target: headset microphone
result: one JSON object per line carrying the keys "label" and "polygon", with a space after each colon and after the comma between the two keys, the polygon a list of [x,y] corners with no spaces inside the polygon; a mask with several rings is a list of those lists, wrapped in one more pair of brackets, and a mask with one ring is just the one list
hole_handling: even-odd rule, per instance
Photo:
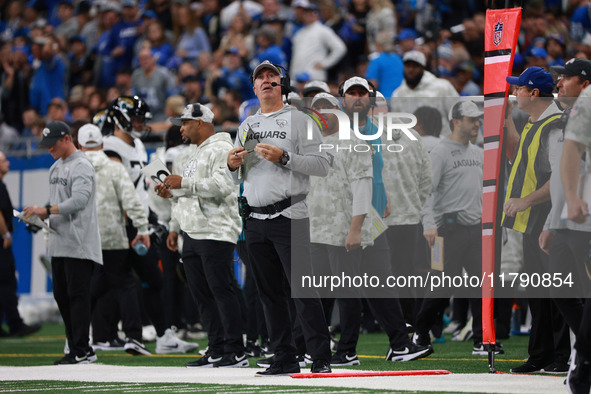
{"label": "headset microphone", "polygon": [[279,83],[273,82],[271,82],[271,86],[274,87],[280,86],[282,87],[286,85],[284,85]]}

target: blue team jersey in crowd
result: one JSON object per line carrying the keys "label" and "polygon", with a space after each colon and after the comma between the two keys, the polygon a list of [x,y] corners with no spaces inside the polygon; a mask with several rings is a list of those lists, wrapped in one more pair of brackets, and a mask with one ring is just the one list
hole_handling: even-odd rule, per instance
{"label": "blue team jersey in crowd", "polygon": [[402,83],[403,77],[403,62],[399,55],[393,52],[391,53],[381,52],[376,58],[371,60],[368,66],[365,78],[371,80],[379,80],[379,85],[378,90],[387,98],[392,96],[393,91]]}

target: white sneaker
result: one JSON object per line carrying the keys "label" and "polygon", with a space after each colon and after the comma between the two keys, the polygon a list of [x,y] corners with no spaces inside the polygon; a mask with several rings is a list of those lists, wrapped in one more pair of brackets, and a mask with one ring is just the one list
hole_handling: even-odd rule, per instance
{"label": "white sneaker", "polygon": [[152,324],[148,326],[143,326],[142,329],[142,338],[143,342],[154,342],[157,338],[157,333],[155,328]]}
{"label": "white sneaker", "polygon": [[444,334],[452,334],[459,330],[461,330],[463,327],[460,322],[454,320],[453,319],[443,331]]}
{"label": "white sneaker", "polygon": [[183,353],[187,353],[195,351],[199,346],[197,343],[186,342],[180,339],[175,336],[171,329],[167,329],[162,337],[158,337],[156,341],[156,354]]}

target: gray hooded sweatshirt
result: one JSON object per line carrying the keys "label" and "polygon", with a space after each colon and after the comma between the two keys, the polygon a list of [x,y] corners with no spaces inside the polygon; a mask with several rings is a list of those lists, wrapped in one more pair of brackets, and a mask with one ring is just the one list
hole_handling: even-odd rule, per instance
{"label": "gray hooded sweatshirt", "polygon": [[64,160],[60,159],[53,164],[49,171],[49,203],[53,205],[57,204],[60,213],[50,215],[50,227],[57,232],[49,235],[49,257],[64,257],[89,260],[102,264],[101,244],[95,198],[96,191],[95,172],[93,165],[82,151],[76,151]]}

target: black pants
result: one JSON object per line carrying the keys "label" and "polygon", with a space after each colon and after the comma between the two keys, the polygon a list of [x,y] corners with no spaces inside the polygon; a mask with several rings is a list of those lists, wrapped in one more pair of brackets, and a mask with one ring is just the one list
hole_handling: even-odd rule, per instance
{"label": "black pants", "polygon": [[[414,225],[407,225],[389,226],[385,234],[387,238],[389,249],[390,262],[393,275],[406,277],[420,273],[415,265],[415,256],[419,239],[419,227],[422,228],[418,223]],[[405,321],[415,326],[416,316],[416,303],[417,293],[415,288],[404,288],[399,290],[400,298],[400,302],[404,315]],[[422,294],[418,295],[422,298]],[[423,238],[422,233],[420,237]]]}
{"label": "black pants", "polygon": [[243,292],[246,304],[247,316],[246,329],[247,339],[254,341],[260,337],[264,339],[268,338],[264,314],[262,306],[252,270],[252,265],[249,258],[245,241],[238,241],[236,248],[237,253],[244,264],[246,270],[244,282]]}
{"label": "black pants", "polygon": [[[481,225],[464,226],[457,224],[438,229],[438,233],[444,237],[444,272],[446,276],[462,276],[462,268],[464,268],[469,276],[476,276],[481,279],[482,241]],[[426,295],[417,316],[417,332],[425,336],[434,324],[441,313],[448,305],[450,296],[454,293],[454,289],[444,288],[435,288],[431,294]],[[472,297],[470,302],[473,318],[473,334],[474,343],[482,342],[482,298]],[[439,275],[435,270],[434,275]]]}
{"label": "black pants", "polygon": [[82,357],[90,350],[89,341],[90,315],[90,293],[91,277],[95,263],[89,260],[61,257],[52,257],[53,294],[65,325],[66,334],[71,355]]}
{"label": "black pants", "polygon": [[[567,363],[570,353],[570,343],[568,329],[555,303],[549,298],[550,294],[549,289],[538,288],[535,297],[529,297],[528,302],[532,318],[532,325],[528,345],[529,361],[542,369],[554,361]],[[529,274],[536,273],[541,274],[549,272],[549,256],[539,248],[539,233],[523,235],[523,249],[524,271]],[[545,291],[547,298],[541,298],[541,291]]]}
{"label": "black pants", "polygon": [[567,230],[558,230],[551,243],[549,253],[550,273],[560,273],[563,278],[570,272],[574,283],[572,288],[563,287],[559,288],[551,288],[551,295],[554,301],[569,327],[576,335],[582,320],[583,310],[583,298],[587,298],[587,293],[591,288],[591,284],[586,274],[584,267],[584,260],[588,252],[591,239],[591,232],[587,232]]}
{"label": "black pants", "polygon": [[[264,311],[271,344],[277,362],[295,362],[296,351],[292,335],[289,307],[290,289],[293,267],[310,274],[310,236],[308,219],[292,220],[282,216],[265,220],[249,219],[246,223],[245,233],[249,255]],[[316,298],[293,298],[299,321],[305,339],[307,350],[314,360],[330,360],[331,356],[328,329],[320,300]],[[296,281],[298,275],[294,274]]]}
{"label": "black pants", "polygon": [[[127,337],[142,341],[142,325],[136,287],[136,283],[127,256],[132,252],[128,249],[121,250],[102,250],[103,266],[97,265],[93,273],[91,289],[91,309],[94,313],[94,307],[98,299],[105,295],[109,298],[108,292],[112,292],[114,302],[107,307],[111,308],[117,304],[122,323],[122,327]],[[101,342],[114,339],[112,330],[113,322],[108,319],[104,321],[98,312],[92,316],[93,328],[93,342]]]}
{"label": "black pants", "polygon": [[11,334],[17,331],[23,326],[23,321],[18,311],[17,285],[14,256],[11,247],[5,249],[1,246],[4,239],[0,238],[0,326],[5,318]]}
{"label": "black pants", "polygon": [[187,286],[183,283],[178,274],[178,268],[180,264],[180,256],[178,252],[173,252],[168,249],[164,243],[156,245],[162,264],[163,287],[162,291],[165,315],[166,327],[176,326],[180,328],[183,327],[184,293]]}
{"label": "black pants", "polygon": [[578,353],[587,361],[591,361],[591,303],[588,299],[585,303],[583,315],[580,327],[579,326],[575,347]]}
{"label": "black pants", "polygon": [[209,350],[217,354],[243,353],[242,328],[238,296],[234,284],[233,254],[234,250],[234,244],[227,242],[208,240],[195,240],[185,234],[182,254],[188,285],[201,314],[202,322],[207,330],[209,339]]}
{"label": "black pants", "polygon": [[[343,287],[339,289],[337,296],[341,326],[341,334],[336,352],[355,352],[362,319],[362,298],[365,298],[373,315],[387,334],[392,348],[397,348],[409,342],[402,311],[399,300],[391,292],[391,297],[367,297],[366,293],[360,289]],[[391,273],[389,252],[386,235],[382,234],[375,241],[373,246],[369,246],[364,249],[359,248],[349,252],[343,247],[320,244],[311,244],[312,263],[314,266],[328,260],[333,274],[339,276],[343,272],[350,276],[367,274],[378,276],[383,283]]]}

